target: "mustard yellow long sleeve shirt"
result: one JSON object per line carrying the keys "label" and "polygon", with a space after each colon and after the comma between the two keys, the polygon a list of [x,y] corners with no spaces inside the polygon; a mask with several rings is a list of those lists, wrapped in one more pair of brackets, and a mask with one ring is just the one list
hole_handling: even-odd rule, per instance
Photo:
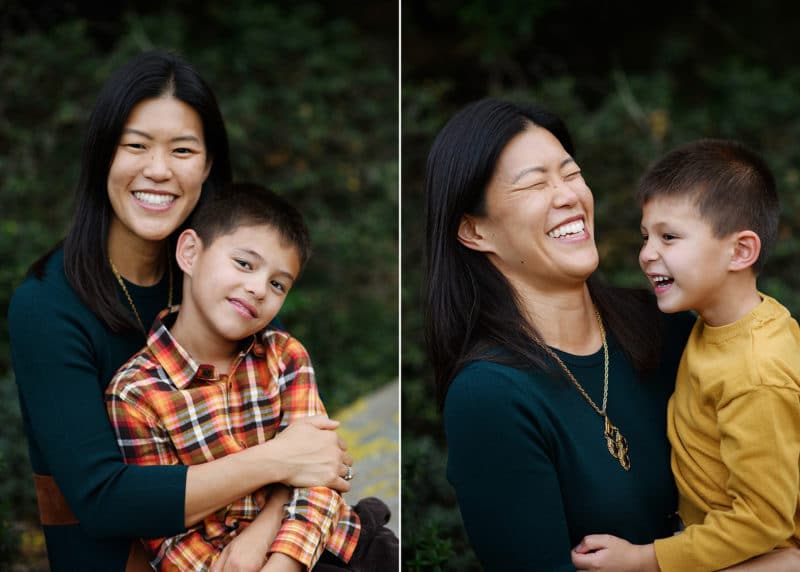
{"label": "mustard yellow long sleeve shirt", "polygon": [[800,334],[800,329],[785,307],[772,298],[762,295],[762,302],[746,316],[731,325],[712,328],[699,319],[694,326],[679,366],[675,390],[668,407],[668,437],[672,446],[671,463],[679,493],[679,513],[687,528],[683,533],[654,542],[656,554],[662,572],[685,572],[718,570],[766,552],[778,546],[800,545]]}

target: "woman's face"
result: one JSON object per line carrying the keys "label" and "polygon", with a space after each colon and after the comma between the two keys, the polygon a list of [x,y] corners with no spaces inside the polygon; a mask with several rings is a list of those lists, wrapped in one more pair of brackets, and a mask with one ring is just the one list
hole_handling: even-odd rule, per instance
{"label": "woman's face", "polygon": [[126,122],[109,170],[107,183],[109,199],[113,209],[111,236],[151,241],[164,240],[185,221],[199,199],[202,185],[210,172],[211,162],[207,154],[201,120],[194,108],[173,97],[168,96],[144,100],[134,107]]}
{"label": "woman's face", "polygon": [[598,255],[593,236],[593,198],[577,164],[552,134],[545,129],[531,125],[508,143],[500,156],[486,191],[486,215],[467,217],[473,220],[475,234],[490,260],[514,284],[524,284],[542,292],[583,282],[598,266]]}

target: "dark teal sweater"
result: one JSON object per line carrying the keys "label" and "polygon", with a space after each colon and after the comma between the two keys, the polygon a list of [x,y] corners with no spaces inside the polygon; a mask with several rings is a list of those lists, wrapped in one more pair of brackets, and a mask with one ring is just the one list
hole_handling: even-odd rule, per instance
{"label": "dark teal sweater", "polygon": [[[16,290],[10,305],[8,322],[11,340],[13,365],[34,473],[53,475],[79,521],[80,525],[43,527],[52,571],[124,571],[132,537],[172,536],[184,530],[184,507],[186,466],[142,467],[125,465],[107,416],[103,393],[117,368],[144,345],[143,333],[114,334],[82,304],[66,280],[63,270],[63,253],[59,248],[48,261],[43,281],[30,277]],[[148,325],[167,302],[168,281],[164,279],[160,284],[146,288],[127,284],[143,322]]]}
{"label": "dark teal sweater", "polygon": [[[464,368],[454,380],[447,395],[444,414],[448,446],[448,478],[456,490],[463,520],[473,547],[486,570],[574,571],[569,552],[586,534],[610,533],[640,544],[671,534],[677,498],[669,463],[669,444],[666,437],[666,405],[673,388],[679,359],[693,321],[690,315],[668,317],[662,367],[648,380],[640,380],[613,337],[609,338],[610,361],[608,415],[629,442],[631,469],[626,473],[606,449],[603,420],[588,404],[568,380],[548,378],[538,371],[518,369],[485,361],[475,362]],[[591,356],[576,356],[559,352],[559,356],[598,405],[602,404],[603,380],[603,350]]]}

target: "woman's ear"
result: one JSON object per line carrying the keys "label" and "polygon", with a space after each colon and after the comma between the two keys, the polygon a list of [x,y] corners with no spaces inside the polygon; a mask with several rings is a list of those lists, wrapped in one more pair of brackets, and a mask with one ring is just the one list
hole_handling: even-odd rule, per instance
{"label": "woman's ear", "polygon": [[191,277],[194,265],[198,255],[202,250],[202,241],[195,231],[191,229],[187,229],[182,232],[177,241],[176,254],[176,259],[179,267],[186,276]]}
{"label": "woman's ear", "polygon": [[755,232],[748,230],[736,232],[733,236],[733,250],[728,268],[732,271],[740,271],[751,267],[757,260],[760,254],[761,248],[761,242],[759,236]]}
{"label": "woman's ear", "polygon": [[458,229],[458,239],[461,244],[470,249],[481,252],[487,252],[491,250],[491,246],[487,237],[483,235],[481,220],[477,217],[466,214],[462,216]]}

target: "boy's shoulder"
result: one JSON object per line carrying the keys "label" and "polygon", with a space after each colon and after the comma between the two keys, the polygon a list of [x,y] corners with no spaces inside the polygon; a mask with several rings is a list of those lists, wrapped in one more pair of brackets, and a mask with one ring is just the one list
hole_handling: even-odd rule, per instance
{"label": "boy's shoulder", "polygon": [[142,393],[146,387],[167,382],[167,374],[149,347],[145,346],[121,366],[117,371],[106,389],[106,395],[124,396],[130,392]]}
{"label": "boy's shoulder", "polygon": [[260,335],[260,340],[263,345],[266,355],[273,357],[281,357],[282,360],[300,357],[308,358],[308,353],[305,347],[299,340],[286,330],[272,326],[268,326]]}

